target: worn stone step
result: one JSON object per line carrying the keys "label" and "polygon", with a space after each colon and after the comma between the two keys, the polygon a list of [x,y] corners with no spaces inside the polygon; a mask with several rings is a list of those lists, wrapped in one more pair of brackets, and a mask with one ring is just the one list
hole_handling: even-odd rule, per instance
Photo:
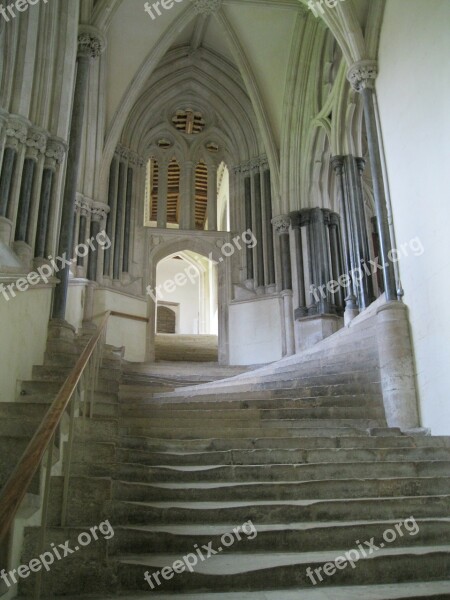
{"label": "worn stone step", "polygon": [[[368,427],[378,426],[378,422],[370,422],[370,425],[356,425],[328,426],[325,424],[310,423],[304,422],[301,427],[271,428],[264,427],[247,429],[243,428],[239,429],[239,433],[243,438],[282,437],[291,437],[295,438],[304,437],[315,437],[361,436],[369,436]],[[121,427],[121,433],[126,436],[160,437],[162,439],[169,439],[188,440],[203,439],[210,435],[224,439],[236,437],[236,428],[232,427],[214,428],[205,426],[201,428],[199,427],[189,430],[182,428],[174,428],[168,427],[164,429],[160,427],[148,428],[150,427],[128,426]]]}
{"label": "worn stone step", "polygon": [[157,525],[168,524],[243,523],[250,519],[256,522],[270,524],[299,521],[308,522],[343,521],[356,518],[363,519],[404,519],[406,514],[417,518],[447,517],[450,513],[450,495],[425,496],[416,496],[373,498],[348,498],[340,500],[333,499],[325,500],[320,499],[277,501],[223,501],[207,502],[165,501],[159,502],[113,501],[108,508],[108,512],[115,523],[140,525],[153,523]]}
{"label": "worn stone step", "polygon": [[[63,381],[70,375],[73,369],[72,367],[62,366],[34,366],[32,372],[32,378],[41,381],[56,380]],[[99,370],[99,378],[119,382],[121,377],[122,372],[120,367],[115,368],[107,367],[109,368],[101,367]]]}
{"label": "worn stone step", "polygon": [[280,398],[273,398],[264,394],[246,395],[244,400],[242,395],[224,395],[222,400],[210,401],[198,401],[190,399],[186,401],[178,399],[171,402],[165,402],[153,397],[143,396],[139,399],[125,399],[121,393],[121,405],[124,410],[154,410],[161,413],[168,412],[168,413],[186,411],[235,411],[238,415],[250,410],[289,410],[334,407],[369,408],[376,410],[383,408],[380,398],[376,396],[364,395],[321,397],[312,397],[296,398],[293,392],[292,397]]}
{"label": "worn stone step", "polygon": [[138,436],[121,436],[121,447],[153,451],[172,451],[181,452],[188,451],[192,452],[240,450],[277,449],[297,449],[300,445],[303,449],[350,448],[383,448],[387,445],[391,448],[408,448],[432,446],[438,448],[450,448],[450,436],[435,437],[419,436],[406,436],[393,432],[390,436],[379,437],[371,435],[325,436],[302,437],[301,442],[293,437],[246,437],[213,438],[205,437],[201,439],[189,440],[163,439],[156,436],[152,437]]}
{"label": "worn stone step", "polygon": [[[336,551],[296,553],[260,553],[218,554],[203,562],[200,560],[193,573],[186,571],[164,582],[161,588],[165,591],[202,591],[206,589],[220,591],[270,590],[297,587],[310,589],[313,584],[307,574],[307,567],[313,570],[337,559]],[[336,569],[332,577],[323,576],[322,586],[342,584],[370,584],[441,580],[445,578],[450,568],[450,546],[419,546],[412,548],[383,548],[369,557],[360,559],[356,568]],[[151,574],[180,559],[179,555],[171,554],[126,555],[121,558],[119,566],[119,576],[122,586],[129,590],[149,591],[149,585],[143,577],[143,572],[147,571]]]}
{"label": "worn stone step", "polygon": [[300,482],[230,483],[226,484],[214,483],[151,484],[120,481],[114,482],[114,498],[122,500],[151,501],[198,501],[209,502],[213,501],[260,500],[288,500],[300,498],[307,499],[321,498],[326,499],[387,497],[404,496],[445,495],[450,494],[450,477],[435,477],[386,478],[344,479]]}
{"label": "worn stone step", "polygon": [[174,466],[241,465],[317,463],[326,462],[337,463],[363,461],[406,461],[441,460],[450,461],[450,447],[444,448],[427,447],[419,448],[391,448],[387,445],[383,448],[348,448],[301,449],[303,448],[287,449],[234,450],[201,452],[197,453],[187,452],[152,452],[122,448],[117,449],[117,461],[125,463],[138,463],[151,466],[161,465]]}
{"label": "worn stone step", "polygon": [[272,524],[263,524],[252,521],[251,538],[242,530],[242,526],[235,523],[221,524],[202,524],[158,525],[115,527],[115,535],[110,547],[110,553],[134,553],[183,554],[191,552],[196,544],[201,548],[211,543],[213,548],[221,548],[221,536],[234,531],[237,526],[239,531],[232,534],[235,542],[230,548],[223,548],[223,552],[234,553],[248,552],[251,547],[251,552],[297,552],[301,548],[302,552],[312,552],[355,547],[355,540],[375,540],[376,546],[384,542],[383,533],[389,530],[386,538],[392,540],[392,547],[432,546],[450,542],[450,519],[418,519],[406,517],[400,520],[370,521],[363,520],[315,523],[305,522],[295,522]]}
{"label": "worn stone step", "polygon": [[402,477],[438,477],[450,474],[450,461],[392,462],[359,462],[341,463],[337,470],[335,463],[293,464],[281,464],[217,466],[160,467],[126,463],[116,465],[115,476],[122,480],[153,483],[212,482],[216,483],[241,482],[273,482],[335,480],[354,478]]}
{"label": "worn stone step", "polygon": [[238,409],[213,410],[209,409],[187,410],[179,410],[161,409],[150,406],[138,407],[121,406],[121,415],[124,419],[135,418],[146,419],[146,422],[160,422],[164,423],[168,420],[176,424],[180,419],[184,422],[198,421],[221,422],[229,422],[233,424],[241,422],[257,421],[266,422],[285,422],[289,420],[318,419],[375,419],[385,421],[381,407],[375,407],[336,406],[322,407],[270,409],[260,409],[250,408],[246,410]]}

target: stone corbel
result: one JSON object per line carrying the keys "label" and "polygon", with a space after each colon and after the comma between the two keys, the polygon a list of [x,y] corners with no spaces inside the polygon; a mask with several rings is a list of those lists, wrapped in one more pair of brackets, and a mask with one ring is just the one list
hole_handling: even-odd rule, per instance
{"label": "stone corbel", "polygon": [[27,136],[25,141],[26,151],[26,158],[30,158],[36,161],[38,160],[39,156],[45,153],[47,142],[47,135],[41,129],[31,127],[28,131]]}
{"label": "stone corbel", "polygon": [[272,223],[275,231],[277,235],[282,235],[289,234],[290,230],[291,220],[289,215],[281,215],[272,219]]}
{"label": "stone corbel", "polygon": [[376,80],[378,73],[378,65],[376,61],[372,60],[362,60],[351,66],[347,73],[347,77],[351,85],[355,91],[360,92],[367,88],[374,89]]}
{"label": "stone corbel", "polygon": [[48,138],[47,145],[45,151],[45,161],[44,168],[54,170],[62,163],[67,152],[67,145],[64,141],[57,138]]}
{"label": "stone corbel", "polygon": [[87,58],[93,61],[99,57],[104,51],[107,45],[106,38],[101,31],[94,27],[86,25],[81,25],[79,30],[78,39],[78,51],[77,56],[80,58]]}

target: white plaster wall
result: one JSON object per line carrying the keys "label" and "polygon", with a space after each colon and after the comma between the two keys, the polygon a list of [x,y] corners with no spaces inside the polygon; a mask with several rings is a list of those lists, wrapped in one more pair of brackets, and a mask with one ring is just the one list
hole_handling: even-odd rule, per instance
{"label": "white plaster wall", "polygon": [[[131,362],[145,362],[146,336],[147,323],[113,316],[109,320],[107,332],[107,343],[118,347],[125,346],[125,359]],[[108,310],[120,312],[130,315],[141,317],[147,317],[147,301],[132,297],[125,294],[104,289],[99,289],[95,291],[94,302],[94,315],[98,316],[98,320]]]}
{"label": "white plaster wall", "polygon": [[231,303],[229,310],[230,365],[239,365],[264,364],[281,359],[283,351],[282,344],[282,325],[280,300],[276,298],[263,298],[255,300]]}
{"label": "white plaster wall", "polygon": [[450,46],[450,2],[445,0],[387,0],[380,45],[380,72],[377,87],[397,242],[397,247],[418,236],[425,250],[422,256],[403,258],[400,264],[401,280],[406,293],[404,300],[409,306],[416,360],[423,426],[431,428],[434,434],[450,434],[450,399],[448,391],[448,370],[450,363],[450,321],[448,303],[450,296],[450,246],[448,229],[450,220],[450,152],[449,148],[450,132],[450,72],[449,66]]}
{"label": "white plaster wall", "polygon": [[43,363],[47,337],[47,329],[50,312],[52,290],[48,288],[33,288],[26,292],[18,293],[16,297],[7,301],[0,297],[0,313],[1,333],[0,356],[0,401],[11,402],[16,399],[17,381],[30,379],[33,365]]}
{"label": "white plaster wall", "polygon": [[[177,332],[180,334],[199,334],[200,288],[200,279],[198,276],[193,283],[188,279],[186,284],[182,286],[178,285],[173,292],[166,292],[162,287],[159,298],[164,301],[177,303],[180,305],[179,314],[179,322],[177,325]],[[183,260],[177,260],[173,258],[169,258],[160,262],[157,267],[157,286],[164,285],[165,282],[171,281],[175,281],[175,277],[179,274],[184,274],[186,269],[190,267],[189,263]]]}

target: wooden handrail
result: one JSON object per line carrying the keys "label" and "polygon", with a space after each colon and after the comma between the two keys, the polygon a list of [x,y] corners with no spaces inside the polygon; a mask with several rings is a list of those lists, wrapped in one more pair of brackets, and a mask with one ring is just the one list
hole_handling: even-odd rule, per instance
{"label": "wooden handrail", "polygon": [[134,320],[147,323],[149,322],[149,319],[145,317],[135,315],[131,315],[129,314],[116,311],[111,311],[110,313],[112,317],[124,318],[125,319]]}
{"label": "wooden handrail", "polygon": [[96,333],[89,342],[80,356],[71,372],[60,389],[57,396],[50,407],[12,474],[0,494],[0,544],[4,539],[9,531],[14,519],[44,456],[47,449],[67,408],[85,369],[106,327],[111,312],[107,311]]}

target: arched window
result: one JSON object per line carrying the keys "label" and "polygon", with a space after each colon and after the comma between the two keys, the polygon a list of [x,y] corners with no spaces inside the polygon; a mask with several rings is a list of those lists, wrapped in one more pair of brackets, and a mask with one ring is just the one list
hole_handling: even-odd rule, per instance
{"label": "arched window", "polygon": [[202,159],[196,166],[195,175],[195,228],[199,230],[204,230],[206,221],[207,213],[208,191],[208,171],[207,166]]}
{"label": "arched window", "polygon": [[167,209],[167,224],[179,225],[180,188],[180,167],[175,158],[170,163],[168,169],[168,186]]}

